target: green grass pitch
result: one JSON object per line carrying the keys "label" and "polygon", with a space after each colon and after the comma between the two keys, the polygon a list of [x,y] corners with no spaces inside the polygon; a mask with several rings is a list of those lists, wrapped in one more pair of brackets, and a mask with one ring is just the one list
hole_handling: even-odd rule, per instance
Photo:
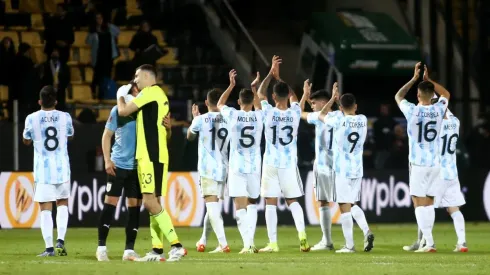
{"label": "green grass pitch", "polygon": [[[374,250],[369,253],[362,252],[363,245],[362,232],[356,227],[354,233],[357,253],[339,255],[332,252],[320,251],[305,253],[300,252],[295,227],[278,227],[279,253],[244,255],[237,254],[241,248],[241,239],[236,227],[226,227],[226,233],[232,254],[212,254],[195,252],[195,244],[201,233],[201,228],[176,228],[182,243],[188,248],[189,254],[180,262],[175,263],[159,262],[122,262],[121,258],[124,247],[124,230],[120,228],[111,228],[108,243],[110,262],[97,262],[94,255],[97,245],[97,228],[85,229],[68,228],[66,242],[68,257],[35,258],[44,248],[40,230],[0,230],[0,274],[158,274],[271,274],[275,275],[294,274],[415,274],[490,274],[490,240],[489,236],[490,224],[486,223],[474,224],[469,222],[466,227],[469,253],[452,253],[456,240],[453,225],[436,223],[434,234],[438,252],[417,254],[403,251],[401,246],[413,243],[416,233],[416,225],[370,225],[376,237]],[[135,251],[143,255],[151,245],[149,228],[140,228]],[[259,248],[266,244],[267,234],[265,227],[258,227],[255,243]],[[320,227],[308,227],[309,242],[312,246],[321,238]],[[336,249],[344,243],[340,225],[333,225],[333,236]],[[207,251],[214,249],[217,243],[216,238],[212,235],[208,241]]]}

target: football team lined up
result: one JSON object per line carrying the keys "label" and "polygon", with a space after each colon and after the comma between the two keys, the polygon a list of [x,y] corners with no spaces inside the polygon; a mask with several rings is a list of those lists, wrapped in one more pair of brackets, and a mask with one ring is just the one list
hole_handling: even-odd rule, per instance
{"label": "football team lined up", "polygon": [[[208,233],[213,229],[220,245],[209,253],[225,253],[230,251],[225,235],[219,199],[223,199],[226,181],[230,197],[234,199],[238,229],[243,241],[243,249],[238,253],[278,252],[276,208],[279,196],[285,197],[297,230],[301,251],[320,250],[334,250],[331,232],[330,202],[338,203],[341,212],[340,221],[346,243],[336,253],[355,253],[353,234],[353,219],[364,233],[364,251],[369,252],[374,248],[374,235],[370,230],[363,211],[356,203],[360,200],[361,184],[363,173],[363,147],[367,133],[367,118],[357,113],[357,103],[353,94],[339,95],[337,83],[333,86],[331,96],[325,89],[311,93],[311,82],[305,81],[301,101],[280,77],[279,70],[282,60],[274,55],[269,73],[261,83],[259,73],[249,89],[242,89],[239,94],[240,111],[225,104],[235,85],[236,71],[229,71],[230,85],[223,94],[214,89],[209,91],[205,102],[209,112],[201,115],[196,104],[192,106],[193,121],[187,133],[187,140],[199,139],[198,160],[201,193],[207,203],[203,234],[195,246],[199,252],[205,252]],[[172,133],[168,99],[163,91],[156,86],[156,71],[151,65],[144,65],[137,69],[133,82],[123,86],[117,92],[118,105],[111,111],[102,140],[106,170],[108,177],[104,207],[100,219],[96,258],[100,261],[109,261],[106,242],[115,209],[124,188],[128,202],[128,224],[126,228],[126,246],[122,260],[139,261],[164,261],[163,244],[164,235],[172,246],[168,261],[178,261],[187,254],[177,236],[169,216],[158,202],[158,198],[166,193],[168,161],[167,140]],[[418,239],[413,245],[403,247],[405,251],[436,252],[432,233],[435,217],[434,207],[445,207],[453,219],[458,241],[454,252],[466,252],[465,220],[458,208],[465,203],[459,184],[455,153],[459,134],[459,121],[447,108],[450,92],[430,79],[426,67],[415,66],[414,77],[397,92],[395,99],[406,118],[409,141],[410,189],[419,230]],[[42,109],[26,117],[23,140],[26,145],[34,144],[34,176],[36,185],[34,199],[41,207],[41,229],[46,248],[39,256],[67,255],[64,240],[68,221],[67,200],[69,196],[70,174],[67,140],[75,135],[69,114],[56,110],[56,90],[48,85],[41,90],[39,103]],[[297,135],[300,118],[315,126],[315,195],[318,202],[321,229],[323,234],[321,241],[312,247],[308,244],[303,210],[297,199],[305,195],[297,165]],[[150,214],[150,226],[153,249],[141,258],[133,249],[139,226],[139,208],[143,204]],[[264,248],[256,249],[254,242],[257,219],[256,201],[260,195],[266,200],[265,215],[269,242]],[[410,103],[403,98],[418,80],[421,69],[425,71],[417,90],[418,105]],[[58,238],[53,249],[53,224],[51,213],[53,201],[57,202],[57,216]],[[275,106],[270,105],[266,93],[272,79],[276,80],[272,95]],[[261,142],[263,130],[265,137],[265,153],[262,161]],[[303,112],[307,101],[314,112]],[[115,143],[111,150],[111,139],[115,132]],[[336,103],[338,110],[332,110]]]}

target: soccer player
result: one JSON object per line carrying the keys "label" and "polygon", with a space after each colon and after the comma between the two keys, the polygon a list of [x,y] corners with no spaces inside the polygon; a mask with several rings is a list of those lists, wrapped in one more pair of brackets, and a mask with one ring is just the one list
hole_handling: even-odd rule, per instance
{"label": "soccer player", "polygon": [[[212,89],[207,94],[207,98],[205,102],[208,109],[208,113],[201,115],[196,104],[192,105],[193,120],[187,132],[187,140],[193,141],[199,133],[198,167],[200,182],[201,194],[204,198],[206,203],[206,208],[209,221],[217,237],[219,244],[216,249],[209,253],[229,253],[230,249],[226,239],[223,222],[221,214],[221,206],[218,199],[223,197],[227,174],[228,160],[228,146],[230,138],[229,133],[229,121],[224,118],[217,106],[221,94],[217,89]],[[196,244],[198,251],[203,244],[199,242]],[[232,89],[231,84],[228,89]]]}
{"label": "soccer player", "polygon": [[256,201],[260,195],[261,157],[261,140],[263,128],[263,115],[260,109],[260,103],[257,96],[255,87],[260,82],[258,72],[257,77],[252,83],[252,90],[246,89],[242,89],[239,94],[238,102],[240,110],[225,105],[229,96],[235,85],[236,72],[233,69],[230,73],[230,85],[226,91],[221,95],[217,105],[223,117],[229,124],[229,128],[231,132],[230,143],[230,157],[229,164],[230,168],[228,180],[229,197],[234,198],[237,225],[244,244],[243,249],[238,253],[242,254],[257,253],[253,240],[257,221],[257,214]]}
{"label": "soccer player", "polygon": [[[118,117],[117,106],[113,106],[102,137],[102,146],[104,157],[107,176],[106,194],[104,202],[104,206],[99,220],[98,235],[98,247],[96,253],[96,258],[100,261],[109,261],[106,245],[107,238],[117,205],[122,194],[123,187],[127,199],[128,219],[126,227],[126,244],[123,256],[123,261],[130,261],[140,257],[134,250],[134,246],[139,226],[139,219],[142,196],[138,180],[138,175],[136,169],[135,152],[136,148],[136,125],[135,118],[129,117]],[[135,84],[131,83],[131,88],[126,98],[126,102],[131,101],[133,97],[137,96],[138,90]],[[112,148],[112,155],[110,151],[111,145],[111,140],[115,133],[115,142]],[[126,85],[119,89],[127,89]]]}
{"label": "soccer player", "polygon": [[[68,199],[70,195],[70,178],[71,174],[69,158],[67,146],[67,140],[73,138],[74,132],[71,116],[67,113],[55,110],[57,94],[56,90],[51,86],[46,86],[41,89],[39,104],[42,109],[27,116],[23,133],[23,144],[28,145],[33,144],[34,150],[34,178],[35,186],[34,201],[39,202],[41,210],[40,220],[41,230],[46,248],[44,252],[37,256],[44,257],[55,256],[55,251],[58,256],[66,256],[67,252],[64,245],[64,241],[68,223]],[[53,232],[52,205],[56,200],[57,210],[56,220],[58,236],[56,246],[57,247],[53,248]]]}
{"label": "soccer player", "polygon": [[[302,208],[297,199],[304,196],[303,185],[297,167],[297,136],[301,113],[301,109],[296,96],[285,82],[281,81],[279,75],[279,66],[282,61],[278,56],[273,56],[271,70],[259,87],[258,96],[261,101],[264,123],[266,146],[263,164],[262,176],[261,195],[266,201],[266,222],[269,240],[267,246],[259,250],[259,252],[279,252],[277,241],[277,201],[282,191],[293,217],[300,242],[300,251],[306,252],[310,250],[305,229],[305,222]],[[273,98],[275,106],[269,104],[267,96],[267,89],[272,78],[279,80],[273,87]],[[288,97],[291,105],[288,109]]]}
{"label": "soccer player", "polygon": [[[458,175],[458,171],[456,163],[456,148],[459,137],[459,129],[460,123],[457,117],[452,114],[447,108],[442,126],[440,139],[441,167],[440,178],[436,185],[436,194],[434,200],[434,207],[445,208],[452,218],[458,240],[454,252],[468,252],[465,235],[465,220],[463,215],[460,211],[459,207],[465,204],[465,200],[461,190]],[[423,244],[423,238],[422,233],[419,228],[418,240],[412,245],[402,247],[406,251],[414,251],[419,249]],[[429,79],[427,74],[427,80],[432,82],[435,86],[440,85]],[[436,96],[433,97],[433,104],[438,101]]]}
{"label": "soccer player", "polygon": [[[153,245],[161,243],[160,238],[162,233],[171,244],[168,261],[178,261],[188,253],[179,240],[169,215],[161,206],[159,197],[166,195],[167,189],[168,154],[167,141],[168,130],[163,123],[165,118],[169,113],[169,102],[165,93],[156,83],[156,71],[152,65],[145,64],[136,69],[134,81],[140,91],[137,97],[127,104],[124,97],[127,93],[117,93],[117,107],[119,116],[128,116],[137,111],[136,130],[137,137],[136,144],[136,154],[138,177],[143,199],[143,204],[150,214],[150,227]],[[154,249],[144,257],[137,260],[144,261],[164,261],[163,249],[158,249],[158,253]]]}
{"label": "soccer player", "polygon": [[[331,98],[329,92],[325,90],[319,90],[310,95],[311,89],[311,85],[307,79],[303,89],[306,96],[302,98],[310,98],[306,100],[312,106],[313,113],[302,112],[302,119],[306,120],[309,124],[315,125],[315,149],[316,157],[314,165],[315,183],[314,187],[316,200],[319,202],[320,224],[323,233],[322,240],[310,249],[312,250],[334,250],[331,234],[331,215],[329,207],[329,202],[333,202],[333,190],[335,175],[333,164],[333,159],[334,152],[332,147],[333,143],[334,129],[319,119],[320,112]],[[363,210],[357,205],[351,206],[351,213],[353,218],[361,228],[364,234],[364,248],[366,252],[370,251],[373,247],[374,236],[370,230]],[[343,116],[341,110],[328,112],[328,116]],[[303,100],[300,103],[303,110],[305,102]]]}
{"label": "soccer player", "polygon": [[[366,139],[367,131],[367,120],[365,116],[356,114],[357,108],[356,100],[354,95],[349,93],[345,94],[340,97],[340,109],[344,115],[328,115],[331,111],[332,106],[338,97],[338,86],[336,82],[333,87],[332,97],[329,101],[322,109],[319,115],[319,119],[325,122],[326,126],[333,129],[332,141],[333,155],[333,166],[335,175],[333,191],[333,201],[338,202],[341,213],[340,221],[341,221],[343,233],[346,243],[342,249],[336,251],[336,253],[351,253],[355,252],[353,236],[353,215],[351,211],[356,202],[359,201],[363,171],[363,146]],[[364,251],[370,251],[373,247],[374,235],[368,231],[365,234],[365,242]],[[359,223],[362,229],[364,227]]]}
{"label": "soccer player", "polygon": [[[439,136],[445,112],[447,108],[450,93],[439,85],[435,85],[431,82],[425,80],[420,83],[417,90],[418,105],[408,102],[405,98],[408,91],[419,78],[421,64],[417,63],[415,67],[414,74],[411,80],[400,89],[395,96],[396,101],[407,120],[407,129],[409,141],[409,158],[410,170],[409,178],[410,192],[414,204],[417,223],[423,234],[426,241],[426,246],[418,248],[417,252],[436,252],[435,246],[432,234],[435,219],[434,202],[434,195],[436,195],[432,186],[438,179],[440,171]],[[431,100],[434,95],[435,92],[440,95],[438,102],[432,105]]]}

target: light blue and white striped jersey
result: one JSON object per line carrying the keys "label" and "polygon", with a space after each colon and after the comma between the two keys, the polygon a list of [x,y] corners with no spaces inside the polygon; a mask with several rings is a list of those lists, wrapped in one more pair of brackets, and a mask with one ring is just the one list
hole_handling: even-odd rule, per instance
{"label": "light blue and white striped jersey", "polygon": [[301,116],[301,109],[298,102],[291,103],[291,107],[286,110],[280,110],[270,104],[264,100],[260,102],[264,113],[264,128],[266,144],[264,159],[264,163],[270,166],[278,168],[289,168],[297,166],[297,140],[298,128]]}
{"label": "light blue and white striped jersey", "polygon": [[27,116],[25,123],[25,128],[23,132],[23,139],[32,140],[34,151],[34,180],[36,184],[59,184],[69,182],[71,174],[69,158],[67,146],[68,137],[75,135],[71,117],[68,113],[56,110],[48,111],[40,110]]}
{"label": "light blue and white striped jersey", "polygon": [[399,106],[407,121],[407,130],[409,141],[409,162],[414,165],[428,167],[436,166],[440,164],[440,159],[439,155],[440,151],[439,146],[439,136],[445,112],[448,104],[448,100],[441,96],[436,104],[426,106],[410,103],[406,100],[402,100]]}
{"label": "light blue and white striped jersey", "polygon": [[247,112],[242,110],[237,110],[227,106],[225,106],[220,110],[224,118],[228,123],[231,130],[230,147],[230,158],[229,162],[231,171],[247,174],[252,173],[261,173],[261,147],[260,149],[263,126],[263,114],[261,110]]}
{"label": "light blue and white striped jersey", "polygon": [[453,180],[458,177],[458,173],[456,161],[456,150],[457,144],[459,137],[459,132],[460,122],[458,118],[451,113],[448,108],[447,113],[447,119],[444,119],[442,123],[440,146],[441,152],[441,177],[445,180]]}
{"label": "light blue and white striped jersey", "polygon": [[190,131],[195,134],[199,133],[198,156],[198,170],[201,177],[212,179],[216,181],[223,181],[226,179],[228,163],[228,146],[230,138],[228,120],[226,120],[220,112],[209,112],[194,118],[190,127]]}
{"label": "light blue and white striped jersey", "polygon": [[105,128],[115,133],[115,141],[112,147],[111,158],[116,167],[123,169],[130,170],[136,169],[136,161],[135,157],[136,145],[136,121],[130,117],[121,117],[118,115],[117,106],[114,106],[106,123]]}
{"label": "light blue and white striped jersey", "polygon": [[337,176],[338,175],[345,178],[362,178],[363,174],[363,149],[367,134],[367,118],[363,115],[336,115],[332,116],[326,116],[324,120],[328,127],[333,127],[334,129],[333,147],[334,153],[334,170]]}
{"label": "light blue and white striped jersey", "polygon": [[[315,158],[316,170],[326,172],[329,168],[333,168],[333,148],[332,150],[334,129],[331,125],[326,125],[323,121],[319,120],[319,116],[320,112],[312,112],[307,115],[307,122],[310,124],[315,125]],[[343,116],[341,111],[328,112],[327,116],[331,117],[336,116]]]}

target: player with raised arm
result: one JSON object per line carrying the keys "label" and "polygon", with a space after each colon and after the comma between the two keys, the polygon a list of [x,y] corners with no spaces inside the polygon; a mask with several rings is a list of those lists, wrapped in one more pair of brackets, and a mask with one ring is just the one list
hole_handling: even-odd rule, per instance
{"label": "player with raised arm", "polygon": [[[261,195],[266,201],[266,211],[265,215],[269,241],[267,246],[259,250],[259,252],[279,252],[277,241],[277,199],[283,194],[291,212],[297,229],[300,242],[300,250],[307,253],[310,249],[305,230],[305,222],[302,208],[297,199],[304,196],[303,184],[297,166],[297,137],[301,111],[296,95],[290,89],[289,85],[279,79],[279,66],[282,60],[277,56],[273,56],[271,70],[259,87],[258,96],[261,102],[264,118],[264,124],[266,145],[262,171]],[[267,89],[272,78],[278,80],[273,89],[273,98],[275,106],[269,104],[267,96]],[[288,97],[291,105],[288,109]]]}
{"label": "player with raised arm", "polygon": [[[165,118],[169,115],[169,102],[165,92],[156,84],[156,69],[151,65],[145,64],[136,69],[134,81],[140,91],[137,97],[126,104],[124,97],[128,94],[123,90],[117,94],[117,107],[119,116],[130,116],[137,111],[136,128],[136,154],[138,177],[143,199],[143,204],[150,214],[150,227],[153,246],[160,243],[164,235],[171,245],[168,261],[178,261],[187,254],[187,250],[181,245],[169,214],[162,207],[159,197],[167,195],[167,174],[169,161],[167,143],[171,133],[164,123]],[[136,261],[164,261],[163,249],[157,249],[152,251]]]}
{"label": "player with raised arm", "polygon": [[[66,256],[67,252],[64,245],[65,236],[67,231],[68,219],[69,215],[68,210],[68,199],[70,196],[70,180],[71,175],[69,157],[67,145],[68,139],[72,139],[74,135],[74,130],[71,117],[68,113],[55,110],[57,94],[56,89],[52,86],[46,86],[41,89],[38,102],[42,109],[27,116],[23,133],[23,144],[28,145],[33,144],[34,150],[34,180],[35,184],[34,201],[39,203],[41,210],[40,219],[40,223],[42,235],[45,242],[45,251],[37,256],[43,257],[54,256],[56,255],[62,256]],[[53,225],[52,212],[53,202],[56,202],[57,208],[56,220],[58,237],[56,247],[53,247]]]}
{"label": "player with raised arm", "polygon": [[[331,127],[333,130],[332,146],[333,150],[333,167],[335,175],[333,190],[333,200],[339,204],[341,214],[340,220],[344,237],[346,241],[345,246],[335,253],[351,253],[355,252],[353,236],[353,215],[351,211],[356,202],[359,201],[363,171],[363,148],[367,133],[367,118],[363,115],[356,114],[357,108],[356,100],[354,95],[348,93],[341,96],[339,101],[340,103],[339,109],[343,112],[343,115],[335,114],[331,114],[331,109],[338,96],[338,86],[336,82],[333,87],[332,97],[320,112],[319,119],[325,122],[326,127]],[[369,252],[373,247],[374,235],[368,231],[365,234],[365,240],[364,251]]]}
{"label": "player with raised arm", "polygon": [[[114,106],[111,111],[102,136],[102,146],[107,176],[106,192],[103,209],[99,220],[98,233],[98,245],[96,253],[96,257],[98,261],[109,261],[106,243],[111,223],[114,217],[117,205],[124,189],[125,195],[127,199],[128,219],[125,231],[126,235],[126,244],[123,256],[123,261],[131,261],[140,257],[134,250],[134,246],[139,226],[139,220],[142,196],[138,180],[138,176],[135,158],[136,144],[136,125],[135,118],[131,117],[118,117],[117,106]],[[135,84],[132,82],[127,95],[125,98],[126,102],[131,101],[139,92]],[[115,133],[115,141],[111,151],[111,141]],[[127,84],[119,88],[121,89],[128,90]]]}
{"label": "player with raised arm", "polygon": [[[221,94],[217,89],[212,89],[207,94],[207,98],[205,102],[208,109],[208,113],[200,115],[198,107],[195,103],[192,107],[193,121],[187,132],[187,140],[193,141],[199,133],[198,157],[198,168],[200,179],[201,194],[204,198],[206,202],[206,208],[210,223],[217,237],[219,244],[217,248],[209,253],[229,253],[230,249],[227,242],[225,234],[223,220],[221,214],[221,206],[218,199],[223,198],[227,175],[228,162],[229,126],[229,121],[223,117],[217,106]],[[199,250],[202,243],[195,244]]]}
{"label": "player with raised arm", "polygon": [[[440,178],[435,187],[436,192],[434,200],[434,207],[441,208],[445,208],[453,220],[455,231],[458,239],[454,252],[468,252],[465,235],[465,219],[459,208],[466,203],[464,197],[461,191],[456,160],[456,149],[459,138],[459,131],[460,123],[458,118],[453,115],[451,111],[447,109],[442,125],[440,137],[441,169]],[[418,240],[413,244],[409,246],[404,246],[403,249],[407,251],[413,251],[418,250],[421,245],[423,246],[422,233],[419,228]],[[424,80],[432,82],[434,86],[439,85],[428,77],[424,71]],[[433,103],[437,102],[437,96],[434,96]]]}
{"label": "player with raised arm", "polygon": [[228,181],[229,196],[234,199],[236,210],[236,219],[238,228],[244,244],[243,249],[238,253],[243,254],[254,253],[258,252],[254,245],[254,236],[257,219],[257,214],[256,201],[260,195],[261,157],[261,140],[263,128],[263,116],[258,99],[255,88],[259,81],[259,73],[252,84],[252,90],[246,89],[242,89],[239,94],[238,102],[240,110],[225,105],[229,96],[235,85],[236,72],[233,69],[230,73],[230,86],[221,96],[217,105],[223,117],[229,123],[230,135],[230,158],[229,162],[230,166]]}
{"label": "player with raised arm", "polygon": [[320,220],[320,224],[323,235],[322,240],[311,248],[312,251],[319,250],[334,250],[331,234],[331,215],[329,206],[329,202],[333,202],[333,190],[334,174],[332,166],[333,164],[333,155],[332,146],[333,128],[327,129],[326,124],[319,120],[320,111],[327,103],[330,99],[330,93],[326,90],[319,90],[310,95],[312,85],[308,79],[304,83],[303,91],[304,95],[300,102],[301,109],[304,110],[305,103],[308,102],[313,110],[311,113],[305,112],[301,112],[301,118],[305,120],[310,124],[315,125],[315,161],[313,167],[313,172],[315,176],[314,194],[319,206]]}
{"label": "player with raised arm", "polygon": [[[449,99],[449,92],[439,85],[435,85],[429,81],[423,81],[418,85],[417,96],[419,104],[417,105],[408,102],[405,97],[409,90],[417,81],[419,77],[421,64],[417,63],[415,67],[413,78],[399,90],[395,96],[396,101],[407,120],[407,130],[409,141],[409,163],[410,167],[409,174],[410,193],[414,204],[417,223],[422,232],[426,242],[425,246],[420,248],[415,252],[436,252],[435,246],[432,234],[435,219],[434,202],[433,198],[436,194],[432,186],[438,179],[440,171],[440,164],[439,135]],[[435,92],[440,95],[438,102],[432,105],[431,100]]]}

